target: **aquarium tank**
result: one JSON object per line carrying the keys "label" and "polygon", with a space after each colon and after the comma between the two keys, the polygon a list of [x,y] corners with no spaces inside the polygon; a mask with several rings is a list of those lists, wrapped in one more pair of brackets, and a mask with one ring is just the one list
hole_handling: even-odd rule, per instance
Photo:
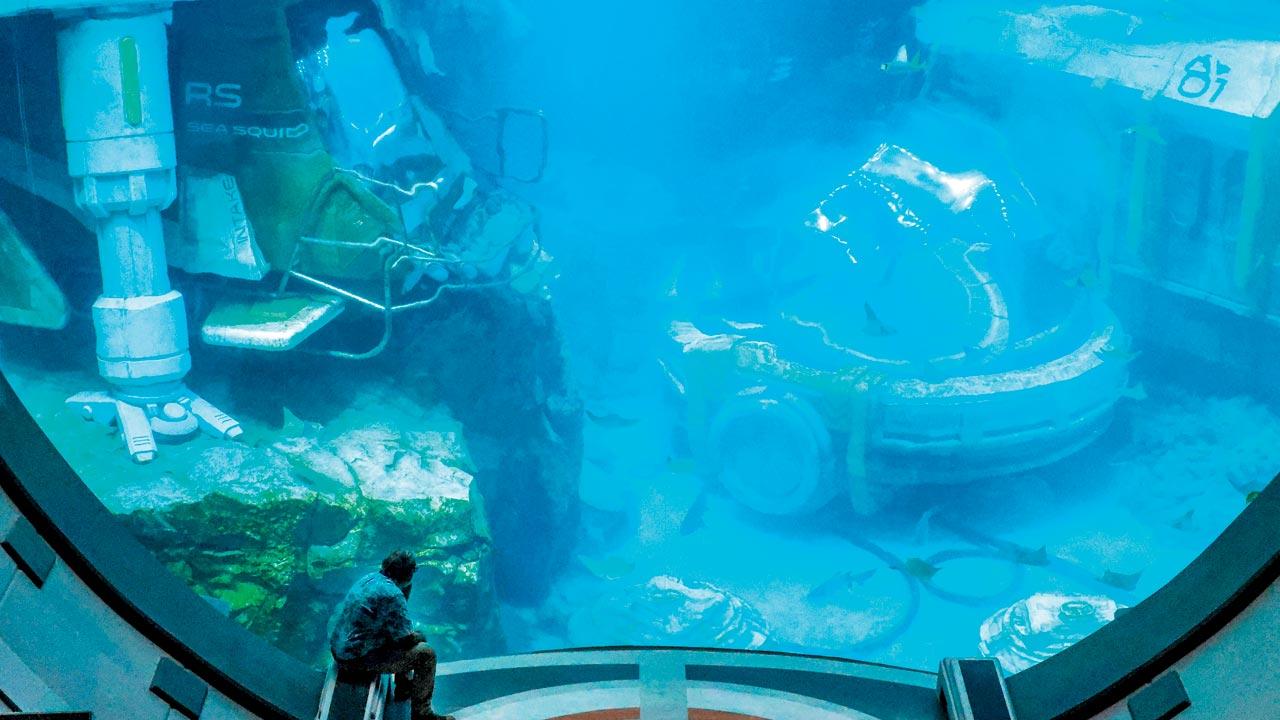
{"label": "aquarium tank", "polygon": [[1280,400],[1272,338],[1280,324],[1280,136],[1274,118],[1280,91],[1280,12],[1263,3],[1097,0],[1095,4],[980,0],[585,2],[570,0],[187,0],[157,4],[0,1],[0,371],[85,486],[172,572],[222,613],[304,663],[325,666],[329,615],[348,589],[394,548],[417,557],[411,616],[445,661],[580,646],[669,646],[791,652],[933,669],[944,656],[987,656],[1014,674],[1068,647],[1158,590],[1206,548],[1280,469]]}

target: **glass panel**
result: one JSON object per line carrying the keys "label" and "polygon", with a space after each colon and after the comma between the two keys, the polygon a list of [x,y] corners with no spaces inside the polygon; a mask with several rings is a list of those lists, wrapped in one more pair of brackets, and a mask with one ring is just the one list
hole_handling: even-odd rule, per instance
{"label": "glass panel", "polygon": [[47,434],[97,495],[167,567],[232,618],[308,663],[328,657],[330,616],[352,586],[397,548],[417,559],[408,614],[444,659],[577,646],[678,645],[808,652],[932,669],[943,656],[990,654],[1013,673],[1060,651],[1160,588],[1215,538],[1280,467],[1275,362],[1279,331],[1275,110],[1280,46],[1253,30],[1278,20],[1248,3],[1049,5],[1015,2],[584,3],[511,0],[447,3],[359,0],[241,3],[199,0],[160,14],[145,3],[59,19],[36,11],[0,20],[0,367]]}

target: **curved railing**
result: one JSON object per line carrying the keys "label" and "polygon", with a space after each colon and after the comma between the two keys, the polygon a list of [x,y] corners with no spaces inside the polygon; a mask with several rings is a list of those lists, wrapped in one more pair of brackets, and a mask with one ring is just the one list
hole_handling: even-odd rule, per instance
{"label": "curved railing", "polygon": [[[291,658],[215,610],[160,564],[99,501],[60,456],[4,379],[0,380],[0,486],[70,569],[110,607],[150,641],[231,700],[260,716],[271,718],[308,718],[313,715],[322,679],[320,673]],[[1020,720],[1051,720],[1089,717],[1140,688],[1216,633],[1280,577],[1280,483],[1272,482],[1206,551],[1163,588],[1117,620],[1066,651],[1009,679],[1008,684]],[[789,693],[847,707],[871,705],[865,712],[903,717],[908,708],[917,708],[921,717],[939,717],[932,673],[832,658],[775,653],[676,648],[614,648],[579,650],[463,661],[442,665],[440,697],[450,707],[471,707],[504,697],[592,683],[633,682],[650,667],[683,668],[685,681],[751,687],[765,693]]]}

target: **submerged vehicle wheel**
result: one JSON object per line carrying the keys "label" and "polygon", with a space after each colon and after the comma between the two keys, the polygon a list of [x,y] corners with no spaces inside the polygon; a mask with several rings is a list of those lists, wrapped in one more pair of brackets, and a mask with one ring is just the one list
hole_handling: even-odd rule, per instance
{"label": "submerged vehicle wheel", "polygon": [[760,394],[736,397],[719,410],[711,427],[709,446],[716,475],[723,486],[737,501],[758,512],[775,515],[789,515],[814,511],[830,502],[837,494],[830,435],[818,414],[807,402],[790,394],[782,395]]}

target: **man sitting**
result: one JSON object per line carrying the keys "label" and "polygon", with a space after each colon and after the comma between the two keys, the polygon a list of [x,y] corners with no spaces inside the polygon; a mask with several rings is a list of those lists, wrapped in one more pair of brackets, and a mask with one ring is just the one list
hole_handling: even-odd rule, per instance
{"label": "man sitting", "polygon": [[423,634],[413,629],[407,613],[407,603],[417,562],[411,554],[397,549],[382,561],[381,571],[364,576],[350,590],[336,611],[330,638],[330,649],[339,671],[368,674],[396,673],[397,700],[407,696],[412,699],[411,720],[454,720],[451,716],[438,715],[431,708],[437,661],[435,652],[425,641]]}

